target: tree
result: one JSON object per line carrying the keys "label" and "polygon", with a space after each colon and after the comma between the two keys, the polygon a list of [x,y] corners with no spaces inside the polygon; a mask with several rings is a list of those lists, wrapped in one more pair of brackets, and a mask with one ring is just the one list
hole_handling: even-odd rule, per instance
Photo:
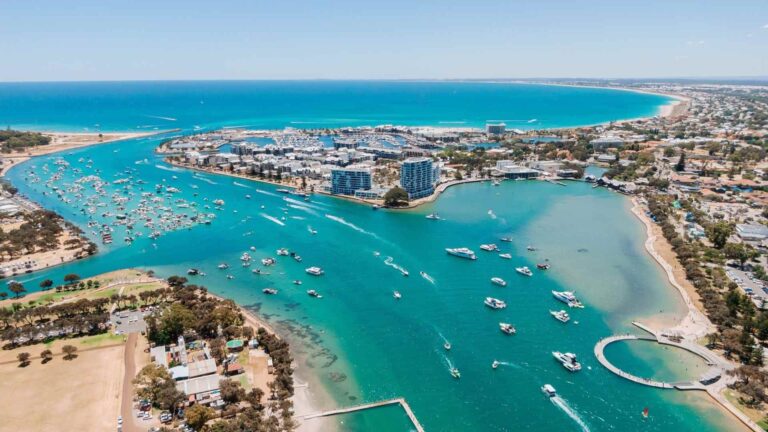
{"label": "tree", "polygon": [[19,366],[21,367],[25,367],[29,365],[30,354],[27,352],[22,352],[17,355],[17,358],[19,362]]}
{"label": "tree", "polygon": [[65,354],[64,359],[66,360],[70,360],[75,358],[76,357],[77,347],[76,347],[72,345],[64,345],[62,348],[62,352]]}
{"label": "tree", "polygon": [[0,300],[5,300],[7,297],[8,295],[9,294],[3,291],[1,292],[0,293]]}
{"label": "tree", "polygon": [[742,269],[745,263],[750,259],[755,257],[759,254],[751,247],[742,243],[726,243],[723,248],[723,252],[727,258],[731,259],[738,260]]}
{"label": "tree", "polygon": [[685,153],[683,150],[680,155],[679,159],[674,168],[676,172],[680,172],[685,170]]}
{"label": "tree", "polygon": [[53,281],[50,279],[46,279],[41,282],[40,283],[39,285],[42,290],[46,290],[51,288],[53,285]]}
{"label": "tree", "polygon": [[80,277],[79,275],[72,273],[71,273],[64,276],[64,281],[68,284],[73,284],[79,281]]}
{"label": "tree", "polygon": [[202,429],[206,422],[214,417],[214,410],[208,407],[201,404],[195,404],[186,410],[185,415],[188,424],[194,429],[198,431]]}
{"label": "tree", "polygon": [[21,294],[27,291],[26,290],[22,284],[18,282],[14,281],[14,282],[9,283],[8,288],[15,296],[15,298],[19,298],[20,294]]}
{"label": "tree", "polygon": [[51,350],[49,349],[45,349],[40,353],[40,357],[41,357],[44,364],[48,362],[53,359],[53,354]]}
{"label": "tree", "polygon": [[710,240],[717,249],[722,249],[726,244],[728,239],[732,234],[734,229],[733,225],[726,222],[717,222],[706,227],[705,231],[708,239]]}
{"label": "tree", "polygon": [[406,191],[402,188],[398,186],[395,186],[388,191],[384,196],[384,205],[390,207],[394,207],[404,205],[408,203],[408,195]]}
{"label": "tree", "polygon": [[224,401],[228,403],[236,403],[241,401],[245,399],[246,395],[245,391],[241,386],[240,382],[229,379],[224,379],[219,382],[220,386],[221,396]]}

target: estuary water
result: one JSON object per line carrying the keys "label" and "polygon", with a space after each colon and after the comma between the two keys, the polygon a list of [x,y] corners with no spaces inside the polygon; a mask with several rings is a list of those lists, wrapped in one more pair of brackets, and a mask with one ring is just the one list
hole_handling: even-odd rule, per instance
{"label": "estuary water", "polygon": [[[274,186],[223,176],[197,173],[168,166],[151,153],[163,136],[114,143],[32,159],[12,169],[7,176],[23,194],[70,219],[98,240],[88,222],[106,222],[100,212],[132,211],[131,204],[119,211],[109,198],[96,214],[83,213],[82,202],[66,190],[79,178],[92,174],[104,180],[105,197],[155,192],[154,184],[179,189],[172,197],[162,193],[166,206],[181,199],[199,209],[220,198],[224,202],[212,223],[166,233],[155,239],[139,236],[130,246],[122,241],[126,227],[115,226],[114,242],[94,257],[19,278],[31,290],[45,277],[59,282],[67,272],[85,277],[124,267],[152,269],[162,276],[181,274],[194,267],[208,274],[190,279],[259,313],[290,339],[303,378],[314,388],[322,386],[331,398],[317,401],[323,409],[404,396],[428,431],[577,431],[673,430],[710,431],[730,429],[729,420],[698,396],[641,387],[612,375],[598,364],[591,351],[599,338],[632,330],[631,320],[683,314],[683,304],[643,248],[644,228],[631,214],[625,197],[575,181],[564,187],[542,182],[506,182],[497,187],[482,182],[449,188],[436,202],[412,211],[373,211],[368,207],[324,196],[314,196],[308,201],[278,193]],[[677,380],[695,378],[699,370],[695,360],[681,354],[625,344],[606,352],[613,362],[632,371]],[[75,131],[99,121],[103,128],[125,129],[131,122],[108,110],[77,120],[68,114],[0,112],[0,121]],[[411,429],[401,410],[387,408],[336,419],[339,430],[403,431]],[[574,290],[587,307],[571,311],[572,321],[564,325],[551,317],[549,311],[563,308],[550,291]],[[457,104],[447,110],[463,114],[469,124],[507,115],[500,102],[493,113],[479,114]],[[578,354],[583,371],[571,374],[551,357],[554,350]],[[464,246],[475,250],[479,258],[473,262],[446,255],[444,248]],[[491,310],[482,304],[488,295],[508,302],[505,310]],[[481,243],[497,243],[511,260],[478,249]],[[394,105],[382,122],[408,123]],[[561,395],[555,400],[546,399],[539,388],[549,382]],[[182,121],[179,113],[158,104],[152,112]],[[499,321],[515,324],[518,334],[509,337],[499,331]],[[215,118],[209,123],[200,118],[183,123],[216,127],[227,121]],[[302,262],[275,254],[281,246],[298,253]],[[240,265],[239,257],[247,250],[256,260],[249,268]],[[310,266],[321,266],[326,274],[314,278],[303,271]],[[533,268],[533,277],[524,277],[514,270],[523,265]],[[262,268],[260,258],[277,257],[277,265]],[[536,271],[535,264],[547,260],[553,266],[548,271]],[[501,277],[509,283],[504,288],[491,284],[490,277]],[[0,105],[9,106],[7,90],[0,90]],[[552,125],[563,126],[572,119],[552,117]],[[280,291],[269,297],[261,291],[268,286]],[[308,297],[307,289],[316,289],[324,298]],[[461,370],[461,379],[452,378],[450,367]],[[430,212],[438,212],[443,220],[425,219]],[[648,406],[651,416],[644,421],[639,413]],[[647,96],[613,92],[618,98]],[[413,120],[437,126],[433,118]],[[240,112],[237,121],[257,115]],[[111,183],[129,175],[131,183]],[[217,270],[220,263],[229,263],[230,269]],[[498,241],[501,236],[513,237],[510,243]],[[392,297],[395,289],[403,295],[399,301]],[[255,267],[269,274],[253,275]],[[552,87],[554,92],[575,90]],[[502,365],[491,369],[494,359]]]}

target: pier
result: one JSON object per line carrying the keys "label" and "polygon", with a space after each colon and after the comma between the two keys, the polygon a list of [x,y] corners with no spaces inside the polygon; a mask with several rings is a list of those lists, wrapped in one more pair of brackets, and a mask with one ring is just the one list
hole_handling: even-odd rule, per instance
{"label": "pier", "polygon": [[299,416],[305,420],[322,417],[351,413],[359,411],[393,405],[400,405],[404,410],[407,415],[418,432],[424,432],[424,428],[423,428],[407,402],[404,398],[396,398],[376,402],[358,405],[350,407],[331,410]]}

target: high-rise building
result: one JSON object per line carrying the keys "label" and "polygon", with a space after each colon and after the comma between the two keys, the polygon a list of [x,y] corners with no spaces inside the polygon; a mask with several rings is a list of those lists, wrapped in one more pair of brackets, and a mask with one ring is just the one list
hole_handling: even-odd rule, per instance
{"label": "high-rise building", "polygon": [[486,125],[486,133],[492,135],[501,135],[505,133],[506,129],[506,124],[504,123],[489,123],[487,124]]}
{"label": "high-rise building", "polygon": [[357,190],[371,190],[371,174],[369,169],[363,168],[348,167],[346,168],[336,168],[331,171],[331,194],[354,195]]}
{"label": "high-rise building", "polygon": [[425,157],[413,157],[405,160],[401,165],[400,180],[401,187],[408,193],[409,199],[416,199],[431,195],[434,191],[434,186],[439,180],[439,166],[433,163],[432,159]]}

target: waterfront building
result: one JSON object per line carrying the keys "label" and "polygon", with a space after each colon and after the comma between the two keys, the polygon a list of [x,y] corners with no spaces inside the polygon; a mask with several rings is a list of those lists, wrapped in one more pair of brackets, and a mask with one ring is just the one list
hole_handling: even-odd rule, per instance
{"label": "waterfront building", "polygon": [[520,178],[525,179],[537,178],[541,175],[540,171],[530,168],[517,165],[514,161],[508,160],[497,161],[495,169],[493,173],[494,176],[503,177],[509,179],[516,179]]}
{"label": "waterfront building", "polygon": [[607,137],[602,137],[589,141],[595,151],[603,150],[609,148],[619,148],[623,146],[624,142],[621,138],[610,136],[605,136]]}
{"label": "waterfront building", "polygon": [[439,180],[439,165],[433,164],[432,159],[425,157],[412,157],[405,160],[401,165],[400,182],[401,186],[408,194],[410,199],[415,199],[425,197],[431,195],[434,191],[434,186]]}
{"label": "waterfront building", "polygon": [[506,131],[506,124],[502,122],[498,123],[490,123],[486,124],[486,133],[489,135],[503,135]]}
{"label": "waterfront building", "polygon": [[371,174],[369,169],[357,167],[349,167],[345,168],[334,168],[331,172],[331,186],[330,191],[332,194],[353,195],[359,190],[371,190]]}

